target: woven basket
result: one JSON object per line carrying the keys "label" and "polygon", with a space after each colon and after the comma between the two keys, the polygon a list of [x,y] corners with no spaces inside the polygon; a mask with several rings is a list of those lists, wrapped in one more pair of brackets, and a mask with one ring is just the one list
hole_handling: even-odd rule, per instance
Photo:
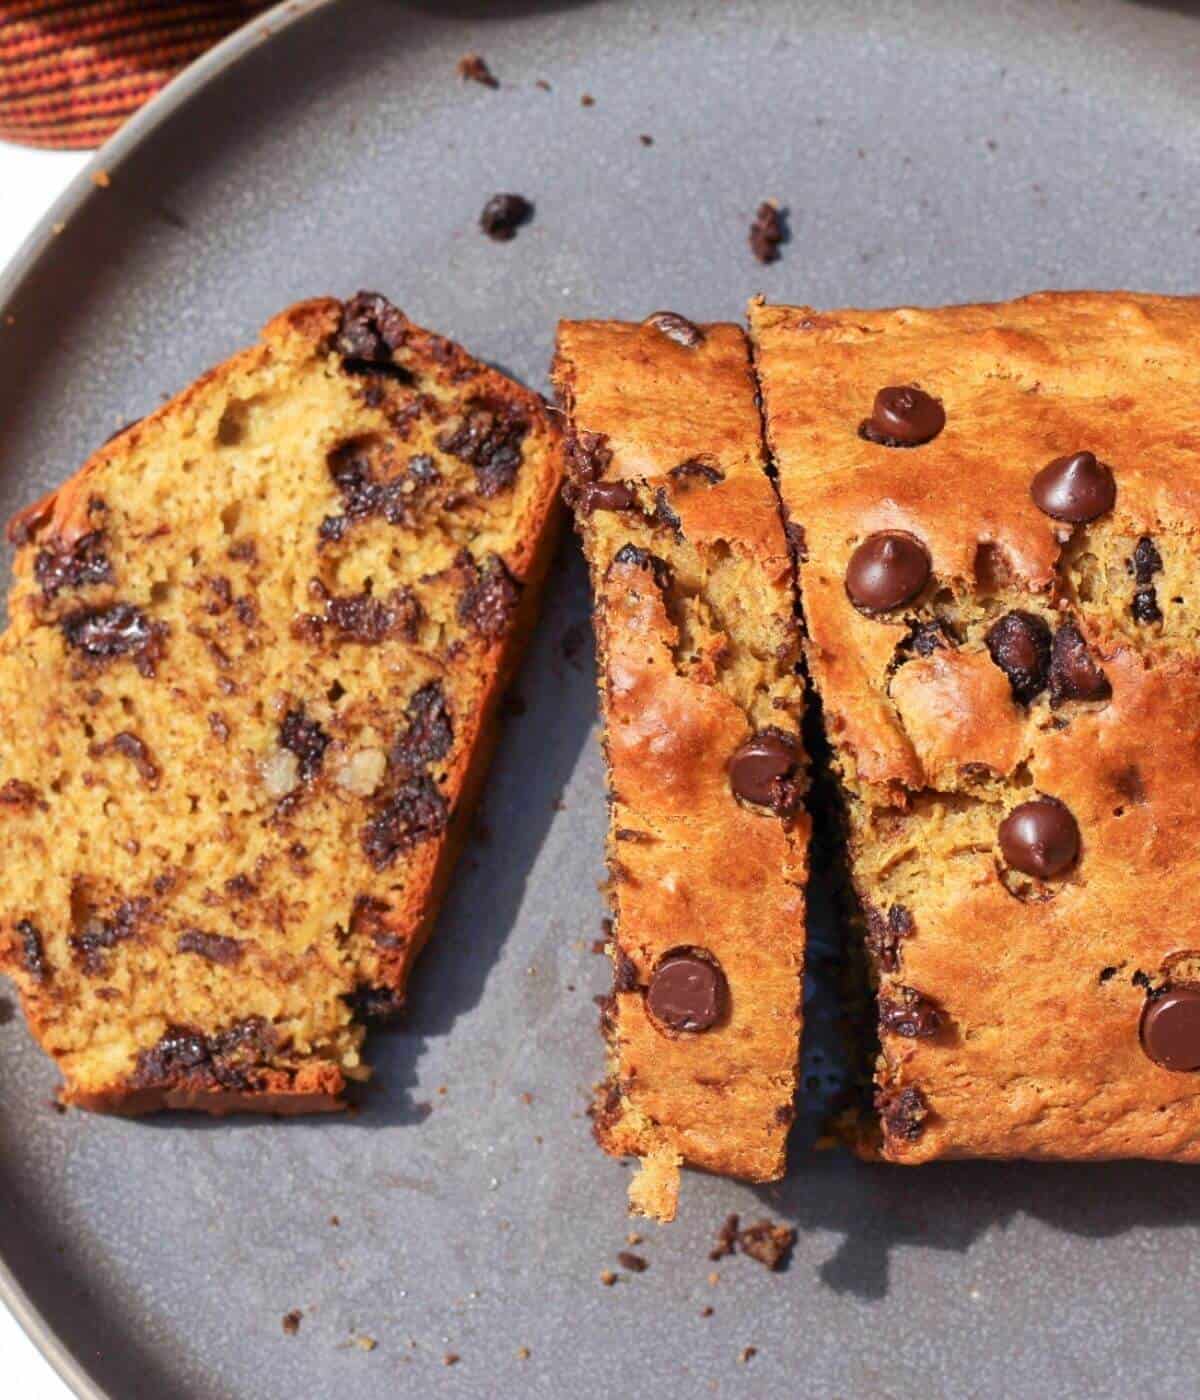
{"label": "woven basket", "polygon": [[65,148],[96,147],[180,69],[267,4],[270,0],[194,0],[190,4],[163,0],[0,0],[0,138],[35,146]]}

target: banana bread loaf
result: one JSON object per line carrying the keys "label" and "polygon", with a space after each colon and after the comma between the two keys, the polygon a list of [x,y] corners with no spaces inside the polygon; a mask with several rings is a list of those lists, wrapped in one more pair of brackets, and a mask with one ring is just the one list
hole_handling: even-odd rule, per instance
{"label": "banana bread loaf", "polygon": [[752,304],[750,317],[770,440],[785,508],[805,535],[800,572],[810,672],[819,691],[845,797],[850,854],[879,995],[874,1124],[861,1146],[900,1163],[952,1156],[1092,1158],[1127,1156],[1200,1160],[1200,942],[1191,883],[1200,865],[1200,825],[1191,806],[1200,776],[1200,659],[1196,623],[1200,439],[1190,424],[1200,383],[1200,301],[1124,294],[1065,293],[988,306],[836,312]]}
{"label": "banana bread loaf", "polygon": [[553,543],[562,437],[540,399],[409,320],[380,296],[303,302],[271,321],[259,345],[235,357],[105,446],[57,493],[20,514],[9,529],[18,547],[8,629],[0,643],[0,856],[4,869],[0,965],[18,984],[31,1030],[62,1069],[66,1102],[124,1113],[169,1108],[298,1112],[338,1106],[348,1080],[363,1079],[363,1023],[399,1009],[409,969],[428,932],[492,744],[497,702],[519,651]]}
{"label": "banana bread loaf", "polygon": [[666,1220],[674,1216],[680,1162],[760,1181],[781,1176],[793,1107],[801,1016],[808,819],[802,804],[807,775],[797,725],[801,706],[792,565],[773,488],[766,472],[745,335],[734,325],[697,326],[672,313],[657,313],[641,324],[570,322],[560,325],[554,379],[568,418],[568,490],[592,573],[610,802],[608,861],[613,914],[614,992],[601,1018],[609,1049],[609,1076],[595,1107],[596,1136],[607,1151],[643,1159],[630,1193],[634,1210]]}

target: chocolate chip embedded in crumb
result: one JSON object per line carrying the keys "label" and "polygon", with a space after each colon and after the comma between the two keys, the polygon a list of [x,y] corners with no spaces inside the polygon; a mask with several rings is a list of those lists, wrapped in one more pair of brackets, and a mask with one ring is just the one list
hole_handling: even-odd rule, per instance
{"label": "chocolate chip embedded in crumb", "polygon": [[1142,585],[1150,583],[1156,574],[1162,571],[1163,567],[1161,555],[1152,539],[1143,535],[1136,543],[1133,554],[1127,564],[1127,569],[1133,576],[1137,584]]}
{"label": "chocolate chip embedded in crumb", "polygon": [[27,974],[33,982],[39,985],[45,984],[49,980],[50,968],[46,958],[43,936],[37,926],[29,919],[22,919],[15,925],[15,932],[19,941],[22,964]]}
{"label": "chocolate chip embedded in crumb", "polygon": [[1165,1069],[1177,1072],[1193,1072],[1200,1069],[1200,987],[1189,985],[1169,986],[1159,994],[1148,1000],[1142,1014],[1139,1033],[1142,1047],[1149,1058]]}
{"label": "chocolate chip embedded in crumb", "polygon": [[1056,707],[1068,700],[1099,700],[1111,696],[1111,686],[1105,674],[1093,657],[1078,627],[1071,623],[1063,623],[1055,633],[1052,645],[1049,680],[1051,705]]}
{"label": "chocolate chip embedded in crumb", "polygon": [[472,52],[463,55],[458,61],[457,70],[459,77],[464,81],[472,81],[492,89],[498,89],[500,84],[491,71],[486,61],[480,54]]}
{"label": "chocolate chip embedded in crumb", "polygon": [[912,385],[894,385],[881,388],[875,396],[871,415],[860,424],[859,436],[877,445],[892,448],[911,448],[923,445],[939,435],[946,423],[946,415],[941,402],[928,393]]}
{"label": "chocolate chip embedded in crumb", "polygon": [[713,1027],[723,1016],[727,1000],[727,986],[721,969],[712,958],[691,952],[681,952],[667,956],[653,972],[646,997],[647,1008],[656,1020],[671,1030],[681,1032],[703,1032]]}
{"label": "chocolate chip embedded in crumb", "polygon": [[360,291],[344,305],[340,323],[334,342],[336,350],[351,364],[346,367],[387,365],[391,362],[393,351],[404,342],[408,323],[402,312],[379,293]]}
{"label": "chocolate chip embedded in crumb", "polygon": [[897,649],[898,654],[910,653],[920,657],[927,657],[936,651],[956,648],[958,640],[947,624],[939,618],[928,622],[917,622],[913,624],[907,637]]}
{"label": "chocolate chip embedded in crumb", "polygon": [[984,640],[992,659],[1008,678],[1014,699],[1022,704],[1028,704],[1045,689],[1050,667],[1052,643],[1050,628],[1040,616],[1015,609],[1003,615],[989,628]]}
{"label": "chocolate chip embedded in crumb", "polygon": [[404,781],[367,823],[362,832],[362,846],[369,861],[378,872],[390,867],[399,855],[444,832],[449,820],[449,811],[444,798],[435,784],[425,774]]}
{"label": "chocolate chip embedded in crumb", "polygon": [[287,712],[279,730],[279,745],[294,754],[299,761],[299,776],[302,781],[310,781],[320,772],[330,739],[319,723],[307,717],[302,710],[292,709]]}
{"label": "chocolate chip embedded in crumb", "polygon": [[678,484],[701,483],[707,485],[717,485],[725,480],[724,472],[717,466],[700,458],[691,458],[670,469],[668,476]]}
{"label": "chocolate chip embedded in crumb", "polygon": [[655,524],[671,531],[678,542],[682,542],[684,538],[681,519],[671,504],[667,489],[663,487],[657,487],[654,493],[655,506],[652,518]]}
{"label": "chocolate chip embedded in crumb", "polygon": [[652,313],[643,320],[643,325],[653,328],[670,340],[684,348],[694,349],[703,344],[706,338],[706,333],[701,327],[679,314],[671,311],[661,310]]}
{"label": "chocolate chip embedded in crumb", "polygon": [[929,1106],[923,1092],[917,1086],[908,1086],[899,1089],[891,1086],[884,1088],[876,1088],[875,1105],[886,1133],[891,1137],[910,1142],[918,1140],[924,1131],[924,1126],[929,1114]]}
{"label": "chocolate chip embedded in crumb", "polygon": [[762,1219],[738,1231],[737,1242],[739,1250],[774,1272],[785,1266],[798,1234],[794,1228],[776,1224],[768,1219]]}
{"label": "chocolate chip embedded in crumb", "polygon": [[452,714],[440,681],[430,681],[417,690],[406,706],[407,726],[391,748],[390,761],[394,772],[406,777],[416,776],[448,754],[452,746],[454,730]]}
{"label": "chocolate chip embedded in crumb", "polygon": [[157,788],[161,775],[159,767],[155,762],[148,747],[140,737],[128,731],[122,731],[107,742],[90,744],[88,752],[90,757],[99,757],[108,752],[114,752],[129,759],[145,784],[152,789]]}
{"label": "chocolate chip embedded in crumb", "polygon": [[486,499],[494,498],[512,486],[523,460],[523,443],[530,429],[529,419],[515,406],[504,402],[480,399],[468,405],[460,422],[440,435],[437,441],[439,449],[470,465],[475,472],[477,494]]}
{"label": "chocolate chip embedded in crumb", "polygon": [[21,807],[31,807],[42,803],[37,790],[30,784],[20,779],[10,778],[0,785],[0,806]]}
{"label": "chocolate chip embedded in crumb", "polygon": [[638,504],[635,490],[623,480],[577,482],[569,480],[563,485],[563,499],[565,504],[583,517],[598,511],[620,512],[634,510]]}
{"label": "chocolate chip embedded in crumb", "polygon": [[111,583],[114,579],[113,569],[104,549],[103,531],[95,530],[87,533],[69,545],[59,540],[49,540],[36,556],[34,563],[34,577],[48,600],[64,588],[77,588],[104,583]]}
{"label": "chocolate chip embedded in crumb", "polygon": [[482,210],[479,221],[481,229],[495,241],[508,241],[514,238],[517,229],[532,217],[534,210],[532,203],[522,195],[514,193],[497,193],[489,199]]}
{"label": "chocolate chip embedded in crumb", "polygon": [[759,731],[739,747],[730,758],[728,766],[730,786],[735,796],[755,806],[769,809],[779,816],[788,816],[796,810],[803,796],[804,786],[800,752],[796,737],[773,726]]}
{"label": "chocolate chip embedded in crumb", "polygon": [[1080,451],[1053,460],[1036,473],[1029,489],[1036,508],[1055,519],[1070,523],[1083,523],[1092,521],[1112,508],[1116,498],[1116,483],[1111,469],[1088,451]]}
{"label": "chocolate chip embedded in crumb", "polygon": [[845,576],[846,591],[852,603],[861,611],[870,615],[892,611],[916,598],[927,584],[931,571],[930,556],[924,545],[912,535],[895,530],[872,533],[857,546],[848,563]]}
{"label": "chocolate chip embedded in crumb", "polygon": [[512,576],[501,558],[493,553],[480,566],[466,550],[458,556],[457,566],[467,579],[466,587],[460,597],[457,610],[458,617],[485,640],[496,641],[507,632],[512,622],[520,596],[520,586]]}
{"label": "chocolate chip embedded in crumb", "polygon": [[1059,799],[1045,797],[1019,804],[999,825],[998,839],[1002,855],[1010,868],[1041,879],[1049,879],[1064,873],[1077,861],[1080,847],[1079,828],[1070,810]]}
{"label": "chocolate chip embedded in crumb", "polygon": [[606,435],[574,429],[568,431],[564,445],[566,464],[569,474],[575,479],[581,481],[593,481],[599,479],[610,464],[613,454]]}
{"label": "chocolate chip embedded in crumb", "polygon": [[749,231],[749,243],[753,254],[762,264],[769,264],[779,259],[781,244],[787,241],[786,212],[770,201],[765,201],[760,204]]}
{"label": "chocolate chip embedded in crumb", "polygon": [[342,997],[357,1021],[369,1025],[383,1025],[395,1020],[404,1008],[404,994],[395,988],[366,984],[358,984],[354,991]]}
{"label": "chocolate chip embedded in crumb", "polygon": [[610,568],[610,572],[614,569],[627,569],[631,568],[650,573],[656,586],[664,592],[670,587],[672,578],[671,568],[667,561],[632,543],[626,543],[614,555]]}
{"label": "chocolate chip embedded in crumb", "polygon": [[215,964],[227,967],[237,965],[244,955],[244,944],[236,938],[212,933],[196,928],[189,928],[181,934],[176,944],[177,952],[183,954],[193,954]]}
{"label": "chocolate chip embedded in crumb", "polygon": [[130,657],[141,674],[149,679],[155,675],[157,664],[165,652],[165,640],[168,630],[165,624],[152,622],[139,607],[128,603],[117,603],[105,608],[83,608],[72,611],[63,617],[60,624],[67,644],[91,660],[100,662],[123,656]]}
{"label": "chocolate chip embedded in crumb", "polygon": [[888,994],[880,994],[878,1001],[878,1018],[881,1032],[909,1039],[930,1038],[937,1035],[944,1023],[944,1014],[936,1003],[911,987],[891,987]]}
{"label": "chocolate chip embedded in crumb", "polygon": [[913,933],[914,927],[912,915],[903,904],[893,904],[885,914],[873,904],[863,903],[867,926],[865,941],[868,950],[875,958],[883,971],[891,973],[897,970],[900,960],[899,944]]}
{"label": "chocolate chip embedded in crumb", "polygon": [[1131,610],[1134,620],[1140,624],[1152,624],[1161,621],[1163,616],[1157,600],[1156,588],[1152,586],[1135,590],[1131,606]]}

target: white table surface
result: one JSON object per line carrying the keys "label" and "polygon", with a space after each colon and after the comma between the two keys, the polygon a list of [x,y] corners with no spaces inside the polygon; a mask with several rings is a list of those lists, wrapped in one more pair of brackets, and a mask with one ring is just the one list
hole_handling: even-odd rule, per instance
{"label": "white table surface", "polygon": [[[4,191],[0,204],[0,266],[6,265],[37,221],[87,159],[86,153],[34,151],[0,142],[0,190]],[[0,1391],[16,1400],[69,1400],[70,1392],[46,1363],[5,1308],[0,1303]]]}

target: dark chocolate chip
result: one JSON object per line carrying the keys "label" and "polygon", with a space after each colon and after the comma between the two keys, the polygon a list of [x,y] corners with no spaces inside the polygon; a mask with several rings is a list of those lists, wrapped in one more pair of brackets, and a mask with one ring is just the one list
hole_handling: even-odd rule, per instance
{"label": "dark chocolate chip", "polygon": [[903,904],[896,904],[890,907],[886,915],[872,903],[864,902],[864,910],[867,924],[865,940],[868,951],[873,954],[882,970],[886,972],[896,972],[900,962],[900,943],[913,933],[914,923],[910,912]]}
{"label": "dark chocolate chip", "polygon": [[875,1101],[884,1129],[889,1136],[910,1142],[918,1140],[924,1131],[924,1125],[929,1113],[929,1106],[924,1094],[917,1086],[908,1086],[901,1089],[892,1087],[877,1089]]}
{"label": "dark chocolate chip", "polygon": [[439,681],[430,681],[415,692],[406,709],[407,727],[392,748],[390,759],[394,772],[405,777],[415,776],[450,753],[453,740],[453,721],[444,691]]}
{"label": "dark chocolate chip", "polygon": [[1111,693],[1111,686],[1107,678],[1092,656],[1080,631],[1073,623],[1063,623],[1055,633],[1052,646],[1049,682],[1051,703],[1054,707],[1068,700],[1095,700],[1107,698]]}
{"label": "dark chocolate chip", "polygon": [[856,607],[867,614],[891,611],[913,600],[925,587],[931,572],[930,556],[922,543],[911,535],[896,531],[883,531],[868,536],[854,551],[847,566],[845,584],[848,595]]}
{"label": "dark chocolate chip", "polygon": [[659,589],[665,592],[670,586],[672,576],[670,566],[666,561],[644,549],[631,543],[626,543],[615,553],[611,567],[632,568],[648,571]]}
{"label": "dark chocolate chip", "polygon": [[691,349],[697,348],[707,338],[703,329],[678,313],[663,310],[651,313],[642,324],[653,328],[680,346]]}
{"label": "dark chocolate chip", "polygon": [[196,1027],[171,1025],[153,1046],[140,1052],[130,1082],[132,1088],[162,1087],[186,1081],[204,1089],[216,1085],[226,1089],[243,1090],[252,1087],[256,1081],[252,1071],[268,1060],[277,1047],[278,1038],[273,1026],[263,1018],[255,1016],[234,1023],[227,1028],[207,1035]]}
{"label": "dark chocolate chip", "polygon": [[462,420],[456,427],[441,434],[436,442],[439,448],[471,466],[475,472],[477,494],[486,499],[494,498],[511,487],[523,460],[523,442],[530,429],[529,419],[516,407],[499,400],[477,400],[467,410]]}
{"label": "dark chocolate chip", "polygon": [[177,951],[182,954],[193,954],[221,966],[233,966],[240,962],[244,952],[244,944],[236,938],[210,933],[197,928],[189,928],[182,933],[177,942]]}
{"label": "dark chocolate chip", "polygon": [[395,1020],[404,1008],[404,997],[402,992],[394,988],[361,983],[342,998],[356,1019],[361,1023],[381,1025]]}
{"label": "dark chocolate chip", "polygon": [[1040,879],[1049,879],[1063,873],[1074,864],[1079,854],[1080,836],[1078,826],[1070,810],[1059,799],[1042,797],[1019,805],[1000,823],[998,838],[1002,854],[1009,867]]}
{"label": "dark chocolate chip", "polygon": [[362,845],[368,859],[378,872],[391,866],[399,855],[444,832],[449,820],[449,810],[442,794],[430,778],[423,774],[402,781],[392,795],[367,823],[362,834]]}
{"label": "dark chocolate chip", "polygon": [[365,367],[390,363],[394,349],[403,342],[407,326],[405,315],[378,293],[360,291],[344,305],[340,323],[335,339],[335,348],[346,360],[356,362]]}
{"label": "dark chocolate chip", "polygon": [[501,558],[493,553],[480,566],[466,550],[459,555],[457,562],[466,579],[466,586],[460,597],[457,610],[459,618],[487,641],[495,641],[508,632],[520,598],[520,585],[512,576]]}
{"label": "dark chocolate chip", "polygon": [[29,919],[22,919],[15,925],[15,931],[20,943],[21,959],[26,972],[32,981],[40,985],[48,980],[50,973],[49,965],[46,959],[43,936],[37,926]]}
{"label": "dark chocolate chip", "polygon": [[945,426],[946,416],[942,404],[928,393],[914,386],[887,386],[877,392],[870,417],[863,421],[859,429],[860,436],[878,445],[889,447],[915,447],[926,443],[936,437]]}
{"label": "dark chocolate chip", "polygon": [[484,206],[479,222],[482,230],[495,241],[509,241],[514,237],[518,228],[533,216],[533,204],[519,193],[499,193],[492,196]]}
{"label": "dark chocolate chip", "polygon": [[165,624],[152,622],[139,607],[128,603],[118,603],[106,608],[82,608],[67,614],[60,622],[67,644],[93,660],[101,661],[128,655],[142,675],[152,677],[165,650],[164,641],[168,630]]}
{"label": "dark chocolate chip", "polygon": [[1182,985],[1169,988],[1147,1002],[1142,1015],[1140,1030],[1141,1044],[1148,1057],[1165,1069],[1181,1072],[1200,1070],[1200,987]]}
{"label": "dark chocolate chip", "polygon": [[709,1030],[723,1015],[726,999],[726,986],[723,974],[714,961],[694,953],[682,952],[670,955],[658,966],[652,976],[646,998],[649,1010],[658,1021],[672,1030],[697,1032]]}
{"label": "dark chocolate chip", "polygon": [[613,454],[606,435],[579,430],[570,430],[564,444],[566,463],[570,476],[579,481],[594,481],[600,478],[611,462]]}
{"label": "dark chocolate chip", "polygon": [[699,458],[693,458],[680,463],[668,471],[668,476],[678,484],[687,484],[701,482],[707,485],[716,485],[724,480],[724,473],[718,466]]}
{"label": "dark chocolate chip", "polygon": [[114,577],[111,565],[104,551],[104,536],[102,531],[97,530],[86,533],[68,547],[60,541],[52,540],[38,552],[34,562],[34,576],[46,598],[53,598],[62,588],[76,588],[103,583],[112,582]]}
{"label": "dark chocolate chip", "polygon": [[1135,581],[1138,585],[1150,584],[1156,574],[1162,571],[1163,565],[1161,555],[1152,539],[1143,535],[1137,542],[1132,557],[1127,563],[1127,570],[1133,574]]}
{"label": "dark chocolate chip", "polygon": [[878,1002],[879,1027],[882,1032],[910,1039],[934,1037],[941,1030],[944,1020],[942,1010],[929,998],[909,987],[893,987],[890,995],[880,995]]}
{"label": "dark chocolate chip", "polygon": [[1116,484],[1111,469],[1088,451],[1081,451],[1052,460],[1034,476],[1030,489],[1033,501],[1040,510],[1053,518],[1071,523],[1081,523],[1092,521],[1112,508],[1116,497]]}
{"label": "dark chocolate chip", "polygon": [[730,786],[735,796],[756,806],[766,808],[781,816],[791,815],[804,795],[799,747],[794,736],[778,728],[768,727],[756,733],[739,747],[730,758],[728,767]]}
{"label": "dark chocolate chip", "polygon": [[564,488],[564,499],[582,515],[589,515],[595,511],[627,511],[636,508],[637,499],[633,488],[623,480],[589,481],[579,484],[569,481]]}
{"label": "dark chocolate chip", "polygon": [[280,745],[294,754],[299,759],[299,775],[302,781],[309,781],[319,773],[330,738],[317,721],[308,718],[301,709],[292,709],[287,712],[280,727],[279,736]]}
{"label": "dark chocolate chip", "polygon": [[899,659],[905,659],[909,654],[921,657],[927,657],[936,651],[952,649],[958,645],[958,640],[946,622],[941,619],[935,619],[928,622],[913,622],[908,635],[898,648]]}
{"label": "dark chocolate chip", "polygon": [[994,623],[985,635],[985,641],[992,659],[1008,678],[1014,699],[1023,704],[1028,704],[1045,688],[1051,660],[1052,639],[1049,626],[1041,617],[1024,611],[1014,610],[1005,614]]}
{"label": "dark chocolate chip", "polygon": [[749,229],[749,243],[754,256],[764,264],[772,263],[780,257],[780,245],[788,240],[785,211],[772,203],[764,201],[760,205]]}
{"label": "dark chocolate chip", "polygon": [[1131,606],[1132,615],[1135,621],[1142,625],[1155,623],[1162,620],[1162,613],[1157,600],[1157,593],[1154,585],[1135,590]]}

